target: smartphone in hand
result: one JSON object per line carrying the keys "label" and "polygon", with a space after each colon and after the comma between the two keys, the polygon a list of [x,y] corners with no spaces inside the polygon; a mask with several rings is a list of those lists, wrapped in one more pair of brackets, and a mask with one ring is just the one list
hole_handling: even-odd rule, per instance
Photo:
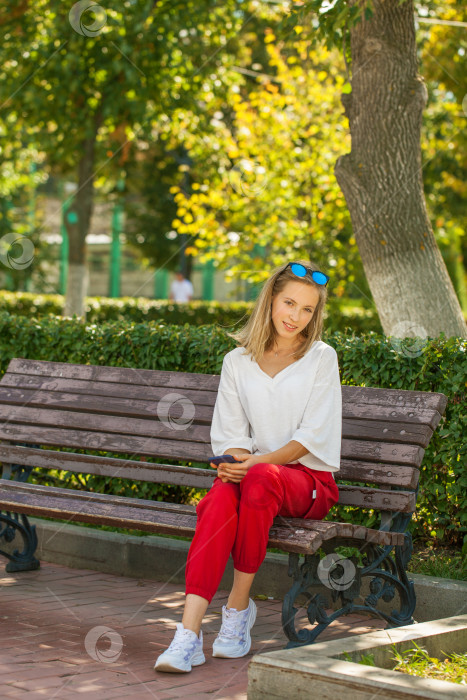
{"label": "smartphone in hand", "polygon": [[235,460],[234,456],[227,454],[219,456],[216,456],[211,459],[207,461],[209,465],[213,462],[217,467],[220,463],[229,462],[233,463],[233,462],[237,463],[240,461],[236,459]]}

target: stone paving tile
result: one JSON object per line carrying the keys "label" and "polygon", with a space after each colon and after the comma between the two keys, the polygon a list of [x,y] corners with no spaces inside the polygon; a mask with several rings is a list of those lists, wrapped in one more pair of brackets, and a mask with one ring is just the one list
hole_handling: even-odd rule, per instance
{"label": "stone paving tile", "polygon": [[[252,650],[242,659],[212,659],[212,644],[220,627],[222,607],[227,599],[227,591],[218,591],[209,606],[203,625],[205,663],[188,674],[157,673],[153,667],[156,659],[172,640],[176,622],[181,621],[184,597],[184,585],[133,579],[84,570],[73,570],[63,566],[42,562],[40,570],[8,574],[0,569],[0,619],[3,634],[0,643],[0,698],[16,698],[64,700],[86,696],[93,700],[119,700],[127,697],[166,700],[188,697],[192,700],[246,700],[248,664],[254,654],[285,648],[286,640],[281,627],[281,600],[255,600],[258,610],[257,621],[252,631]],[[354,614],[335,622],[321,635],[320,640],[341,637],[385,627],[384,621]],[[112,650],[110,632],[116,644]],[[307,623],[305,612],[300,625]]]}
{"label": "stone paving tile", "polygon": [[5,698],[19,698],[23,699],[27,696],[28,700],[31,698],[33,700],[39,700],[40,697],[43,700],[48,697],[48,692],[46,689],[42,691],[42,694],[28,692],[23,689],[11,687],[8,691],[4,690],[2,685],[2,700]]}

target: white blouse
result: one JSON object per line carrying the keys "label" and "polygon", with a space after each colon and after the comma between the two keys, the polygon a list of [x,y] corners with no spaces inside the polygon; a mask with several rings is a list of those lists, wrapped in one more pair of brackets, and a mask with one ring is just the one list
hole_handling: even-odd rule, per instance
{"label": "white blouse", "polygon": [[259,364],[246,354],[244,347],[238,347],[226,354],[223,363],[210,433],[213,455],[222,455],[230,448],[244,448],[254,455],[270,453],[283,447],[292,440],[299,442],[309,450],[305,455],[290,463],[300,463],[312,469],[333,472],[339,470],[342,432],[342,398],[337,355],[335,349],[322,341],[316,341],[304,356],[271,377],[260,368]]}

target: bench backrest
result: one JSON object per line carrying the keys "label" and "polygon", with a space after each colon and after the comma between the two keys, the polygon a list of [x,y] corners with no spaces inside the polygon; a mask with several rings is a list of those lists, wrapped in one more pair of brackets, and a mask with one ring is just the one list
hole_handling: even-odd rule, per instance
{"label": "bench backrest", "polygon": [[[220,375],[72,364],[14,358],[10,363],[0,385],[0,463],[17,464],[204,488],[209,488],[215,476],[214,470],[144,462],[144,457],[200,462],[211,458],[210,428]],[[426,447],[445,410],[447,397],[440,393],[348,386],[342,385],[343,425],[341,451],[341,467],[335,481],[355,482],[355,485],[339,485],[340,503],[385,511],[412,513],[415,507],[419,470]],[[109,452],[131,455],[131,459],[80,454],[23,446],[16,443]]]}

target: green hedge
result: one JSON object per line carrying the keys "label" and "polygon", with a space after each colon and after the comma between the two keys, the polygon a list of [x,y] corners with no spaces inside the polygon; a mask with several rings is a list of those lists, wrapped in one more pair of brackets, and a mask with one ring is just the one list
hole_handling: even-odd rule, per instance
{"label": "green hedge", "polygon": [[[460,543],[467,524],[467,494],[466,455],[467,414],[465,410],[466,386],[466,340],[441,337],[430,340],[419,356],[410,357],[410,347],[396,349],[386,337],[372,332],[360,337],[350,333],[328,332],[322,338],[337,350],[343,384],[443,392],[449,399],[446,411],[423,457],[417,514],[412,524],[413,533],[418,536],[432,536],[441,542]],[[52,316],[36,319],[0,312],[0,376],[4,373],[11,358],[18,357],[64,362],[219,374],[224,354],[235,347],[234,341],[215,325],[170,325],[152,322],[138,323],[119,321],[96,324]],[[67,486],[89,486],[97,490],[155,498],[160,500],[184,498],[189,500],[201,496],[192,490],[148,484],[136,486],[127,480],[82,476],[80,480],[74,475],[66,473]],[[369,511],[365,513],[353,508],[339,506],[331,516],[372,526],[376,521],[376,515]]]}
{"label": "green hedge", "polygon": [[[123,297],[114,299],[106,297],[87,297],[85,306],[86,310],[86,323],[101,323],[107,321],[132,321],[136,323],[155,321],[178,325],[186,323],[197,326],[207,324],[214,324],[229,329],[237,323],[242,324],[251,311],[255,302],[237,302],[193,301],[189,303],[176,303],[166,300],[153,300],[143,297]],[[0,291],[0,310],[24,316],[42,316],[47,314],[62,315],[64,306],[64,297],[60,295],[50,295],[15,292]],[[328,300],[327,307],[328,318],[326,324],[330,331],[348,329],[358,333],[372,331],[383,332],[375,309],[366,309],[356,305],[351,307],[344,305],[337,298]]]}

